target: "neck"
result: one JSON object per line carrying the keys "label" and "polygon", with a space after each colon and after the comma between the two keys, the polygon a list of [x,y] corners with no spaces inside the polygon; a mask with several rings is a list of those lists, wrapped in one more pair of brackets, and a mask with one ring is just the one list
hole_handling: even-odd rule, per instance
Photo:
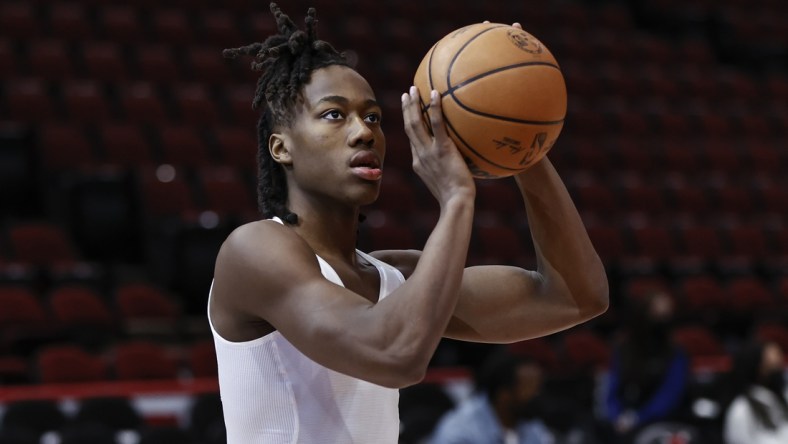
{"label": "neck", "polygon": [[336,258],[351,264],[356,264],[356,252],[359,208],[342,208],[325,206],[305,205],[292,202],[291,211],[298,215],[298,222],[293,229],[304,239],[317,254],[324,258]]}
{"label": "neck", "polygon": [[516,425],[516,421],[514,416],[508,406],[503,403],[499,401],[493,404],[493,408],[502,426],[506,429],[514,429]]}

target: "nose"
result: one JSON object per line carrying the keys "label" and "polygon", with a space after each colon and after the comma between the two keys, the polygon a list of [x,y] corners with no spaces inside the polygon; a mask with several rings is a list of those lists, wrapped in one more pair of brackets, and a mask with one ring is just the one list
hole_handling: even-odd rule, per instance
{"label": "nose", "polygon": [[354,147],[361,145],[371,148],[375,140],[375,136],[372,130],[363,119],[359,117],[355,117],[352,121],[349,131],[349,138],[348,142],[349,146]]}

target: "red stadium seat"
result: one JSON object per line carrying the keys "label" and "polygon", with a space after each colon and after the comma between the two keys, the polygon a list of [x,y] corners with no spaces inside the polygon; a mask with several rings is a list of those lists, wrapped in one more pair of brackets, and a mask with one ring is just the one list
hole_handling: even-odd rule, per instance
{"label": "red stadium seat", "polygon": [[88,287],[77,285],[65,285],[55,289],[49,296],[49,305],[56,320],[64,327],[87,326],[95,328],[110,328],[114,323],[113,316],[106,304],[93,290]]}
{"label": "red stadium seat", "polygon": [[125,118],[135,123],[141,123],[160,124],[168,119],[168,113],[156,90],[149,83],[135,83],[123,88],[120,93],[120,98],[121,106],[125,114]]}
{"label": "red stadium seat", "polygon": [[170,379],[177,378],[178,369],[176,361],[163,347],[151,342],[141,341],[130,341],[116,346],[114,368],[116,377],[120,380]]}
{"label": "red stadium seat", "polygon": [[43,306],[35,294],[27,288],[12,286],[4,286],[0,288],[0,331],[6,332],[9,327],[20,327],[34,329],[42,326],[50,320]]}
{"label": "red stadium seat", "polygon": [[208,168],[199,171],[199,177],[205,202],[204,208],[215,212],[222,216],[230,216],[241,217],[247,220],[253,218],[256,213],[256,203],[255,198],[252,194],[253,190],[245,183],[234,169],[225,167],[223,168]]}
{"label": "red stadium seat", "polygon": [[39,375],[39,381],[43,384],[89,382],[106,380],[108,376],[107,365],[100,357],[91,355],[75,345],[62,345],[44,348],[37,353],[36,362]]}
{"label": "red stadium seat", "polygon": [[35,37],[40,35],[41,24],[37,21],[34,7],[31,3],[20,1],[4,2],[0,7],[0,28],[5,36],[20,39],[26,39]]}
{"label": "red stadium seat", "polygon": [[183,218],[189,218],[195,214],[196,207],[190,186],[183,177],[182,171],[168,166],[161,166],[157,168],[145,168],[140,170],[140,177],[143,209],[145,217],[153,220],[170,217]]}
{"label": "red stadium seat", "polygon": [[206,166],[211,163],[211,157],[206,144],[200,134],[191,127],[183,126],[165,126],[160,129],[160,134],[163,157],[163,161],[178,167],[195,167]]}
{"label": "red stadium seat", "polygon": [[222,163],[234,167],[240,171],[256,173],[257,169],[257,145],[256,134],[253,128],[229,127],[219,127],[213,130],[214,136]]}
{"label": "red stadium seat", "polygon": [[83,44],[82,55],[88,76],[92,79],[97,81],[114,82],[119,82],[130,78],[129,68],[117,44],[113,42],[97,41],[88,41]]}
{"label": "red stadium seat", "polygon": [[180,311],[177,305],[161,290],[155,286],[143,283],[130,283],[121,285],[116,289],[115,300],[120,315],[125,321],[142,320],[163,320],[172,321],[176,319],[180,316]]}
{"label": "red stadium seat", "polygon": [[140,128],[136,125],[124,124],[107,124],[101,126],[99,130],[99,137],[100,149],[103,153],[103,162],[126,167],[133,166],[148,166],[154,164],[153,154],[151,147]]}
{"label": "red stadium seat", "polygon": [[70,169],[76,169],[88,167],[96,163],[92,148],[84,131],[78,125],[51,124],[42,127],[40,142],[44,165],[48,171],[60,171]]}
{"label": "red stadium seat", "polygon": [[642,213],[651,217],[656,217],[660,215],[664,212],[666,207],[662,190],[653,186],[642,184],[634,184],[630,186],[625,186],[622,191],[622,194],[626,210],[630,212],[635,212]]}
{"label": "red stadium seat", "polygon": [[182,77],[175,59],[175,55],[171,48],[163,45],[155,45],[153,46],[144,46],[137,48],[137,64],[139,72],[143,80],[155,83],[175,83]]}
{"label": "red stadium seat", "polygon": [[197,378],[216,377],[218,373],[216,353],[213,340],[206,340],[192,344],[189,348],[189,361],[191,372],[193,377]]}
{"label": "red stadium seat", "polygon": [[629,300],[635,300],[644,298],[655,292],[670,293],[670,285],[664,278],[656,276],[639,276],[628,279],[623,286],[623,296]]}
{"label": "red stadium seat", "polygon": [[37,77],[47,80],[60,80],[71,77],[74,72],[72,64],[72,59],[69,55],[66,46],[62,41],[52,40],[36,41],[30,46],[29,53],[30,63],[32,74]]}
{"label": "red stadium seat", "polygon": [[241,32],[241,27],[232,13],[220,10],[203,11],[200,17],[203,31],[202,39],[206,42],[227,48],[237,46],[246,41]]}
{"label": "red stadium seat", "polygon": [[685,326],[674,329],[672,336],[675,342],[681,346],[687,353],[693,361],[697,362],[698,358],[702,359],[707,358],[721,358],[728,355],[724,348],[720,342],[708,328],[697,326]]}
{"label": "red stadium seat", "polygon": [[17,77],[20,73],[20,63],[17,59],[14,48],[12,46],[11,41],[4,38],[0,39],[0,79],[5,79]]}
{"label": "red stadium seat", "polygon": [[526,357],[534,360],[543,366],[547,372],[554,372],[560,369],[558,357],[551,344],[544,338],[535,338],[529,340],[512,343],[507,346],[508,350],[513,354]]}
{"label": "red stadium seat", "polygon": [[364,227],[362,238],[364,243],[363,250],[367,251],[371,251],[395,249],[407,249],[418,248],[415,235],[412,229],[399,223],[387,223],[379,226]]}
{"label": "red stadium seat", "polygon": [[759,279],[752,277],[739,277],[728,282],[726,286],[727,294],[727,298],[726,308],[729,313],[739,317],[758,318],[770,313],[770,311],[776,308],[776,302],[771,292]]}
{"label": "red stadium seat", "polygon": [[100,123],[105,121],[112,116],[109,104],[97,83],[90,81],[82,81],[78,82],[66,83],[63,86],[63,97],[66,108],[66,115],[69,120],[78,123]]}
{"label": "red stadium seat", "polygon": [[514,218],[516,213],[524,212],[525,208],[523,198],[513,181],[498,181],[490,180],[477,182],[476,207],[478,211],[488,211],[500,213],[510,218]]}
{"label": "red stadium seat", "polygon": [[634,255],[642,256],[657,260],[666,260],[674,256],[677,250],[675,246],[675,242],[670,231],[663,227],[657,226],[647,226],[643,227],[638,227],[631,229],[633,239]]}
{"label": "red stadium seat", "polygon": [[623,257],[628,251],[626,244],[618,229],[610,226],[598,225],[592,225],[587,228],[589,236],[597,252],[602,260],[607,264],[615,260]]}
{"label": "red stadium seat", "polygon": [[44,122],[53,118],[56,113],[52,100],[46,90],[45,86],[41,81],[33,79],[22,80],[5,82],[5,93],[8,110],[8,115],[12,116],[15,120],[23,122]]}
{"label": "red stadium seat", "polygon": [[589,330],[570,330],[563,335],[563,341],[565,353],[568,360],[568,365],[575,369],[589,371],[599,370],[608,367],[611,356],[611,351],[607,343],[598,336]]}
{"label": "red stadium seat", "polygon": [[710,260],[722,255],[723,249],[719,234],[715,228],[704,225],[697,225],[684,228],[679,231],[681,247],[681,254],[688,257],[692,257],[701,258],[705,260]]}
{"label": "red stadium seat", "polygon": [[157,37],[157,40],[179,45],[187,45],[193,42],[194,38],[194,34],[185,11],[174,9],[157,9],[152,10],[151,19],[152,27]]}
{"label": "red stadium seat", "polygon": [[176,87],[174,91],[174,98],[180,113],[181,120],[188,125],[199,126],[213,124],[219,121],[219,113],[215,106],[216,100],[210,95],[209,91],[200,84],[191,84]]}
{"label": "red stadium seat", "polygon": [[750,260],[759,260],[763,259],[769,255],[769,244],[763,231],[760,227],[740,225],[730,228],[724,233],[729,246],[728,251],[731,255],[744,257]]}
{"label": "red stadium seat", "polygon": [[[204,82],[211,84],[222,84],[229,83],[233,77],[229,67],[230,63],[222,58],[221,52],[221,48],[215,47],[200,47],[190,47],[185,51],[186,69],[190,75],[194,80]],[[248,102],[251,103],[251,97]]]}
{"label": "red stadium seat", "polygon": [[527,233],[522,233],[508,225],[502,225],[480,226],[474,226],[473,239],[471,243],[471,254],[477,257],[483,263],[502,263],[523,265],[530,261],[525,258],[532,256],[533,249],[530,242],[526,239]]}
{"label": "red stadium seat", "polygon": [[49,17],[49,22],[51,31],[54,36],[59,39],[72,40],[87,40],[91,38],[92,32],[92,27],[88,18],[84,5],[77,3],[56,3],[51,6]]}
{"label": "red stadium seat", "polygon": [[685,278],[678,284],[678,292],[679,310],[684,317],[699,320],[708,324],[712,324],[716,322],[719,315],[726,303],[725,291],[718,281],[710,276],[704,275],[698,275]]}
{"label": "red stadium seat", "polygon": [[98,13],[99,20],[103,34],[110,40],[123,44],[135,44],[144,40],[145,35],[141,22],[135,9],[129,5],[102,5]]}
{"label": "red stadium seat", "polygon": [[20,262],[41,265],[72,264],[76,259],[76,253],[70,240],[60,227],[49,223],[36,223],[32,223],[14,225],[9,231],[9,237],[14,259]]}
{"label": "red stadium seat", "polygon": [[770,322],[762,322],[757,325],[755,331],[755,335],[758,340],[766,342],[768,341],[777,343],[784,350],[788,350],[788,328],[781,324]]}

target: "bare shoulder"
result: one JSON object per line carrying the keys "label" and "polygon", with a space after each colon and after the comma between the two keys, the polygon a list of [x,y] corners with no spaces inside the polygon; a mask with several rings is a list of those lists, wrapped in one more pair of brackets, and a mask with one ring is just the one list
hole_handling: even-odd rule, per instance
{"label": "bare shoulder", "polygon": [[319,267],[313,251],[305,241],[291,229],[272,221],[256,221],[237,228],[230,234],[221,247],[216,259],[213,294],[221,305],[232,305],[248,307],[253,304],[259,307],[262,297],[269,302],[271,297],[286,294],[288,285],[319,273]]}
{"label": "bare shoulder", "polygon": [[398,269],[406,279],[412,274],[416,267],[421,256],[421,250],[382,250],[371,252],[370,255]]}

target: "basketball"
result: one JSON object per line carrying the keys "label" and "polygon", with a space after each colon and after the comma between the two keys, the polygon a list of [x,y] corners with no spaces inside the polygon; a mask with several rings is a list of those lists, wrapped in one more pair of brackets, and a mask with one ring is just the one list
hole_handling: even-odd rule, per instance
{"label": "basketball", "polygon": [[526,31],[505,24],[485,23],[466,26],[449,34],[436,43],[424,57],[417,70],[413,84],[418,87],[425,119],[431,89],[441,93],[444,118],[448,133],[459,149],[474,176],[478,178],[498,178],[510,176],[528,168],[544,157],[554,144],[562,129],[567,107],[567,95],[563,75],[554,57],[542,43]]}

